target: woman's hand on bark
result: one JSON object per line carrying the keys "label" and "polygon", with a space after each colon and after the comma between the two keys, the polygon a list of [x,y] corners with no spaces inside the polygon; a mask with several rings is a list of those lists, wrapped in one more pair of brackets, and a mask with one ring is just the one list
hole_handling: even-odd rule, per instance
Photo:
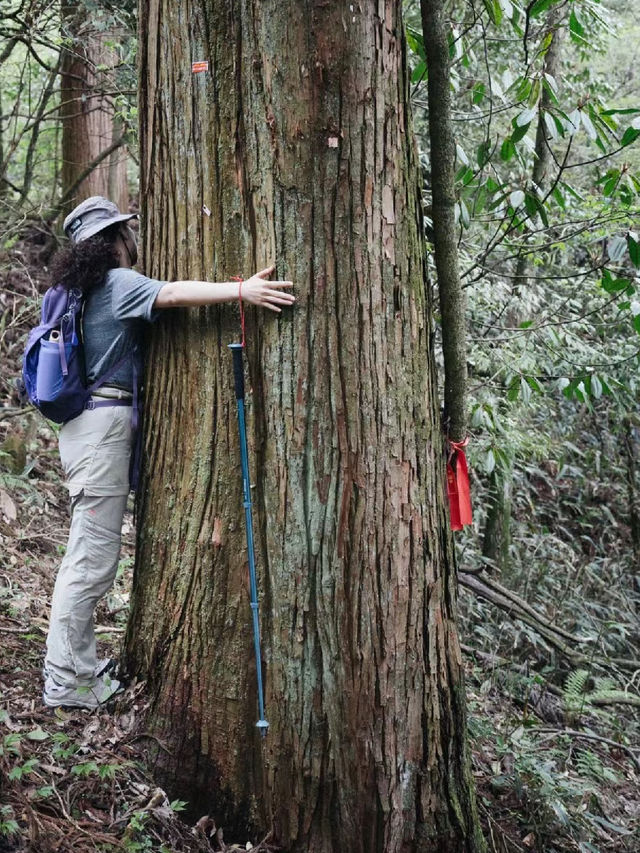
{"label": "woman's hand on bark", "polygon": [[241,296],[243,300],[260,307],[267,308],[278,313],[282,311],[282,306],[286,307],[292,305],[295,301],[293,294],[283,292],[282,288],[289,288],[293,286],[292,281],[269,281],[268,276],[274,271],[275,264],[260,271],[241,283]]}

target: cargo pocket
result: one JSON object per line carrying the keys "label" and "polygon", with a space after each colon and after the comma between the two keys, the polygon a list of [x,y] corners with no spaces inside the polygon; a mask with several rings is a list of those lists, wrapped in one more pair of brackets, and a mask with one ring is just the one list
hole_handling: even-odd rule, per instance
{"label": "cargo pocket", "polygon": [[59,439],[61,461],[66,477],[66,485],[72,498],[82,490],[87,495],[111,495],[128,493],[128,475],[131,441],[131,408],[127,406],[114,406],[86,411],[61,428]]}

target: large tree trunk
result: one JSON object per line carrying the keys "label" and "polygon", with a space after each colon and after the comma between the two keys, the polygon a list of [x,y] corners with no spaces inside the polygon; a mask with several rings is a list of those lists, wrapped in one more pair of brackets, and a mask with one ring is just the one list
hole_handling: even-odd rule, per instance
{"label": "large tree trunk", "polygon": [[[197,812],[209,811],[231,839],[270,829],[289,851],[448,851],[481,849],[466,748],[463,673],[456,628],[456,586],[444,494],[444,465],[431,344],[430,294],[425,279],[419,176],[411,122],[401,3],[312,3],[282,2],[198,2],[184,15],[179,4],[143,0],[140,13],[143,252],[147,273],[158,277],[227,279],[277,262],[277,277],[295,281],[298,303],[279,318],[248,312],[249,425],[269,733],[262,741],[255,727],[257,712],[239,459],[229,344],[239,333],[237,308],[178,311],[162,319],[154,330],[147,371],[146,465],[139,502],[139,537],[127,654],[131,670],[146,678],[151,699],[148,728],[169,743],[172,753],[158,752],[158,768]],[[209,59],[210,74],[191,75],[191,61]]]}
{"label": "large tree trunk", "polygon": [[[65,203],[64,208],[67,212],[85,198],[95,195],[107,196],[123,210],[128,210],[127,154],[120,123],[115,119],[113,72],[109,70],[117,63],[117,54],[108,44],[117,35],[97,28],[94,20],[90,19],[84,6],[76,0],[61,0],[63,36],[68,40],[68,46],[63,52],[60,84],[62,135],[62,195]],[[110,149],[110,153],[101,160],[101,154]],[[95,167],[87,171],[88,167],[95,162]]]}

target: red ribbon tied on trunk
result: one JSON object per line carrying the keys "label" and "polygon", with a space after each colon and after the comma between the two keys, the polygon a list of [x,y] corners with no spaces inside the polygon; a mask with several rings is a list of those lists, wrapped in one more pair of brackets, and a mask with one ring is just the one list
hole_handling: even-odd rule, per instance
{"label": "red ribbon tied on trunk", "polygon": [[467,445],[469,440],[467,436],[462,442],[457,442],[447,439],[448,448],[447,469],[447,487],[450,510],[450,525],[452,530],[461,530],[464,526],[472,523],[472,514],[468,466],[464,449]]}

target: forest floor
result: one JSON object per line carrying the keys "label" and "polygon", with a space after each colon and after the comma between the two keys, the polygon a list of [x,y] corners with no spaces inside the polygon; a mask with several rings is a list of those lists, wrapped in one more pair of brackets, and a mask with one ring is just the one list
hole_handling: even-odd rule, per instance
{"label": "forest floor", "polygon": [[[3,367],[0,408],[0,826],[0,851],[160,851],[197,851],[252,849],[247,839],[223,839],[224,828],[215,828],[215,806],[193,826],[180,818],[186,803],[171,800],[154,782],[146,750],[144,684],[133,684],[109,709],[95,713],[46,709],[41,702],[41,672],[52,588],[68,530],[68,501],[59,470],[56,431],[35,412],[18,408],[10,384],[18,372],[25,331],[33,321],[35,297],[46,286],[39,259],[38,234],[0,257],[1,308],[0,345]],[[485,618],[486,611],[464,591],[462,637],[466,658],[469,723],[480,814],[490,851],[609,853],[640,851],[640,761],[637,689],[589,695],[584,683],[589,678],[569,668],[564,688],[558,688],[539,665],[540,648],[524,654],[521,640],[512,655],[504,652],[504,621]],[[133,522],[130,512],[125,518],[123,552],[115,588],[97,608],[99,656],[117,656],[126,621],[133,560]],[[254,838],[255,849],[276,849]],[[626,686],[638,687],[635,673]]]}

